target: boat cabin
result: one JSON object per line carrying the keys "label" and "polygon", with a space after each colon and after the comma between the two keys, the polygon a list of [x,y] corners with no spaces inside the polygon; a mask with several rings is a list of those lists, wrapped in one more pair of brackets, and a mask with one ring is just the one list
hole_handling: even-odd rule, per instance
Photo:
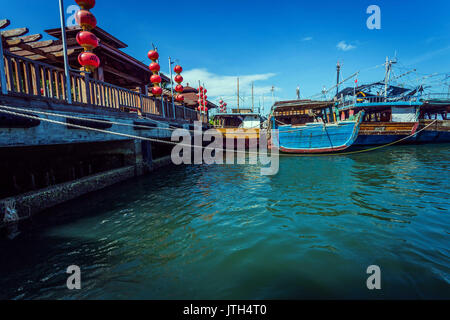
{"label": "boat cabin", "polygon": [[278,124],[295,125],[304,125],[308,123],[320,122],[331,123],[338,121],[333,109],[334,103],[333,101],[294,100],[293,100],[291,101],[277,101],[272,109],[272,116],[274,121],[278,122]]}
{"label": "boat cabin", "polygon": [[257,113],[253,113],[251,109],[233,109],[231,113],[222,113],[216,114],[213,121],[216,128],[232,128],[255,129],[259,129],[261,126],[262,120],[261,116]]}

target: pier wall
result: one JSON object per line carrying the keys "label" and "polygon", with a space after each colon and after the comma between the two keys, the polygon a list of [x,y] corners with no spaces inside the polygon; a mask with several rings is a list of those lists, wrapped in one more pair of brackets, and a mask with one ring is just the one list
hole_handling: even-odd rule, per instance
{"label": "pier wall", "polygon": [[[166,129],[172,126],[189,128],[189,124],[169,122],[162,119],[154,121],[140,117],[136,114],[125,114],[106,110],[56,104],[36,99],[28,99],[1,97],[0,108],[14,112],[11,108],[20,108],[24,110],[33,110],[26,113],[36,118],[23,121],[23,117],[0,112],[0,174],[2,182],[0,186],[0,228],[25,220],[44,210],[90,192],[96,191],[128,179],[145,174],[171,163],[170,154],[171,146],[158,141],[169,140],[172,131]],[[66,122],[73,123],[73,118],[85,118],[101,120],[100,126],[107,124],[102,130],[116,132],[126,136],[114,135],[89,129],[100,125],[84,121],[80,124],[89,128],[71,128]],[[63,123],[51,123],[43,119],[55,120]],[[156,141],[131,138],[137,136]]]}

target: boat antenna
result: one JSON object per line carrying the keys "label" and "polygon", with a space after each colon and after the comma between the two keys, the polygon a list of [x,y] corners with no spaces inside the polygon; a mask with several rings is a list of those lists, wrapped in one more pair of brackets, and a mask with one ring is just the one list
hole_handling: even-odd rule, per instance
{"label": "boat antenna", "polygon": [[340,74],[341,66],[338,60],[336,68],[337,69],[337,73],[336,90],[336,96],[338,96],[339,90],[339,86]]}

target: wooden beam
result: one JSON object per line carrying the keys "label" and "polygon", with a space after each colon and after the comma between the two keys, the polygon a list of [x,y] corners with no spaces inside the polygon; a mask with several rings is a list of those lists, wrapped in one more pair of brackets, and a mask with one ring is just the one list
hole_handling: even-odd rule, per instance
{"label": "wooden beam", "polygon": [[11,38],[21,36],[29,32],[29,29],[27,28],[16,28],[18,29],[14,29],[3,31],[1,33],[4,38]]}
{"label": "wooden beam", "polygon": [[[54,53],[52,54],[56,57],[63,57],[63,52],[61,51],[59,52]],[[68,49],[67,51],[67,55],[69,56],[73,54],[76,51],[72,49]]]}
{"label": "wooden beam", "polygon": [[[48,57],[37,54],[30,56],[26,56],[26,58],[33,60],[40,60],[49,59]],[[61,57],[63,56],[63,52],[58,52],[51,55],[55,56],[52,61],[56,61],[54,59],[57,58]],[[70,50],[70,48],[67,52],[68,56],[72,55],[75,51],[76,50]],[[63,62],[61,61],[57,60],[59,61],[57,62]]]}
{"label": "wooden beam", "polygon": [[59,62],[57,58],[52,54],[45,52],[42,50],[37,48],[33,48],[29,45],[24,43],[22,43],[18,45],[18,47],[26,51],[30,51],[36,54],[44,57],[50,60],[55,62]]}
{"label": "wooden beam", "polygon": [[[53,40],[48,40],[47,41],[43,41],[31,43],[28,44],[33,48],[42,48],[50,46],[54,44],[56,42]],[[10,47],[9,50],[11,52],[19,51],[22,50],[22,49],[16,46],[12,47]],[[21,40],[19,39],[17,40],[7,40],[12,43],[15,41],[18,41],[17,44],[21,43]]]}
{"label": "wooden beam", "polygon": [[12,38],[11,40],[22,40],[22,42],[27,43],[34,42],[38,41],[42,39],[42,34],[34,34],[32,35],[17,37]]}
{"label": "wooden beam", "polygon": [[2,19],[4,20],[0,20],[0,29],[2,29],[8,27],[10,24],[10,20],[6,19]]}
{"label": "wooden beam", "polygon": [[23,41],[19,39],[14,40],[10,39],[12,40],[6,40],[6,47],[12,48],[10,47],[15,46],[21,43]]}

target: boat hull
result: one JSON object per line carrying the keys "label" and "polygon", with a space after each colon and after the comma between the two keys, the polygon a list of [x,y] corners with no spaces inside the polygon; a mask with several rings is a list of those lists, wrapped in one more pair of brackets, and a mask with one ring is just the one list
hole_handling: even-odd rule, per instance
{"label": "boat hull", "polygon": [[253,145],[258,146],[260,137],[260,129],[258,128],[251,129],[237,128],[216,128],[217,131],[220,132],[223,137],[223,146],[228,148],[230,143],[235,150],[241,146],[249,147],[251,140]]}
{"label": "boat hull", "polygon": [[[354,144],[355,146],[372,145],[380,145],[398,142],[398,144],[431,143],[435,143],[450,142],[450,120],[438,120],[434,122],[431,120],[421,120],[417,122],[394,123],[392,122],[380,123],[367,123],[363,122],[361,125],[359,134]],[[422,131],[421,130],[431,123],[434,123],[429,127]],[[418,132],[417,135],[413,133]]]}
{"label": "boat hull", "polygon": [[280,152],[287,153],[325,153],[342,151],[348,148],[353,144],[357,137],[359,130],[361,116],[355,121],[347,121],[334,124],[327,124],[319,123],[309,124],[302,126],[296,126],[286,125],[277,127],[278,133],[272,135],[271,146],[279,149]]}

